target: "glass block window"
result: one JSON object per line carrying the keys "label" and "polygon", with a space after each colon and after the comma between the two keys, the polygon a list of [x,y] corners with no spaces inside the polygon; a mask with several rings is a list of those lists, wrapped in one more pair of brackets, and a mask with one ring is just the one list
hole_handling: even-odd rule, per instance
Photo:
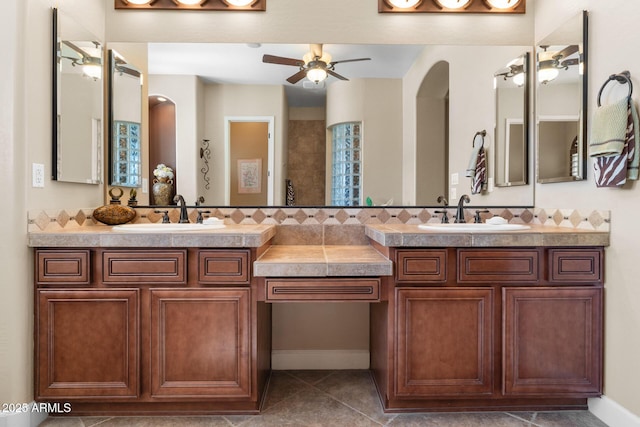
{"label": "glass block window", "polygon": [[332,189],[331,204],[337,206],[362,206],[361,193],[361,122],[349,122],[332,126]]}
{"label": "glass block window", "polygon": [[141,184],[141,154],[140,123],[121,121],[114,121],[114,133],[112,165],[113,177],[111,185],[117,185],[127,187],[139,187]]}

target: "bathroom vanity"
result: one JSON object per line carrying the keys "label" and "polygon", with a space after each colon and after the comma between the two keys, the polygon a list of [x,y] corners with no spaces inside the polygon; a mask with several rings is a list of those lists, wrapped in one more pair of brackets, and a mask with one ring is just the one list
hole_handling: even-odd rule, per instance
{"label": "bathroom vanity", "polygon": [[73,402],[73,414],[160,414],[257,413],[269,381],[271,350],[271,302],[354,301],[370,304],[371,369],[386,412],[424,411],[584,409],[587,397],[600,396],[602,389],[604,247],[608,245],[608,234],[539,226],[526,230],[501,233],[453,233],[418,229],[414,224],[364,226],[371,245],[320,246],[270,245],[277,228],[270,225],[239,225],[209,232],[152,234],[116,233],[108,227],[91,227],[102,231],[30,233],[30,246],[35,247],[35,400]]}
{"label": "bathroom vanity", "polygon": [[[577,409],[586,407],[586,398],[600,395],[602,391],[603,317],[603,240],[598,236],[550,233],[538,229],[516,234],[452,234],[435,236],[414,232],[409,225],[369,227],[368,233],[395,264],[393,284],[382,302],[371,306],[371,352],[371,368],[385,411],[392,412],[415,410],[445,411]],[[432,247],[430,240],[440,240],[439,247]]]}

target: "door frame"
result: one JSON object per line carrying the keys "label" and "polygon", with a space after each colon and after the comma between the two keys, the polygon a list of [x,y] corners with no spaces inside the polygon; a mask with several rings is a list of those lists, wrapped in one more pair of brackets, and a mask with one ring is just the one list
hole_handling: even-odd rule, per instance
{"label": "door frame", "polygon": [[225,169],[224,174],[225,196],[225,205],[230,206],[230,133],[231,123],[238,122],[255,122],[268,123],[268,148],[267,171],[267,205],[274,206],[274,177],[275,161],[274,124],[275,120],[274,116],[224,116],[224,158]]}

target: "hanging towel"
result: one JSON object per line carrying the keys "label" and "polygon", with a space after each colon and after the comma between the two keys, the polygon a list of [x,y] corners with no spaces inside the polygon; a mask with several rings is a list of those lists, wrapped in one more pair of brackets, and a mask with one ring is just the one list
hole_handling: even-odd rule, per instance
{"label": "hanging towel", "polygon": [[472,151],[468,167],[466,170],[465,175],[468,177],[474,177],[476,173],[477,164],[480,150],[481,150],[484,144],[484,138],[481,133],[477,133],[474,138]]}
{"label": "hanging towel", "polygon": [[626,98],[627,104],[627,125],[625,129],[625,138],[622,152],[618,155],[612,156],[601,156],[596,158],[594,164],[594,179],[597,187],[618,187],[623,186],[627,180],[638,180],[638,168],[640,161],[640,152],[638,144],[640,144],[640,129],[637,111],[633,102],[630,98]]}
{"label": "hanging towel", "polygon": [[474,175],[472,180],[471,187],[471,194],[478,194],[486,189],[487,173],[486,154],[485,149],[481,146],[478,152]]}
{"label": "hanging towel", "polygon": [[621,155],[624,146],[627,128],[629,98],[625,98],[617,102],[609,105],[598,107],[594,114],[592,122],[589,155],[592,157]]}

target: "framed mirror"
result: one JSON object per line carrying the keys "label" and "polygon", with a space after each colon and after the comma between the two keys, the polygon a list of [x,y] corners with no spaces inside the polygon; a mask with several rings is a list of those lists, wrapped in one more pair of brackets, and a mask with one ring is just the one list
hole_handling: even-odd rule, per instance
{"label": "framed mirror", "polygon": [[142,105],[141,76],[140,71],[127,62],[125,58],[113,50],[109,50],[109,94],[108,101],[109,143],[109,184],[124,187],[140,187],[142,174],[141,132],[142,122]]}
{"label": "framed mirror", "polygon": [[586,179],[587,167],[587,71],[588,67],[587,54],[588,48],[587,27],[588,13],[583,11],[536,44],[537,89],[536,112],[538,158],[537,167],[537,182],[544,183],[577,181]]}
{"label": "framed mirror", "polygon": [[495,127],[495,186],[502,187],[524,185],[528,184],[528,169],[529,101],[529,52],[525,53],[515,58],[494,74],[496,118]]}
{"label": "framed mirror", "polygon": [[103,47],[97,38],[68,16],[54,8],[52,10],[53,30],[53,39],[52,108],[52,179],[57,181],[92,184],[99,184],[102,180],[102,172],[103,84],[102,80],[103,60]]}

